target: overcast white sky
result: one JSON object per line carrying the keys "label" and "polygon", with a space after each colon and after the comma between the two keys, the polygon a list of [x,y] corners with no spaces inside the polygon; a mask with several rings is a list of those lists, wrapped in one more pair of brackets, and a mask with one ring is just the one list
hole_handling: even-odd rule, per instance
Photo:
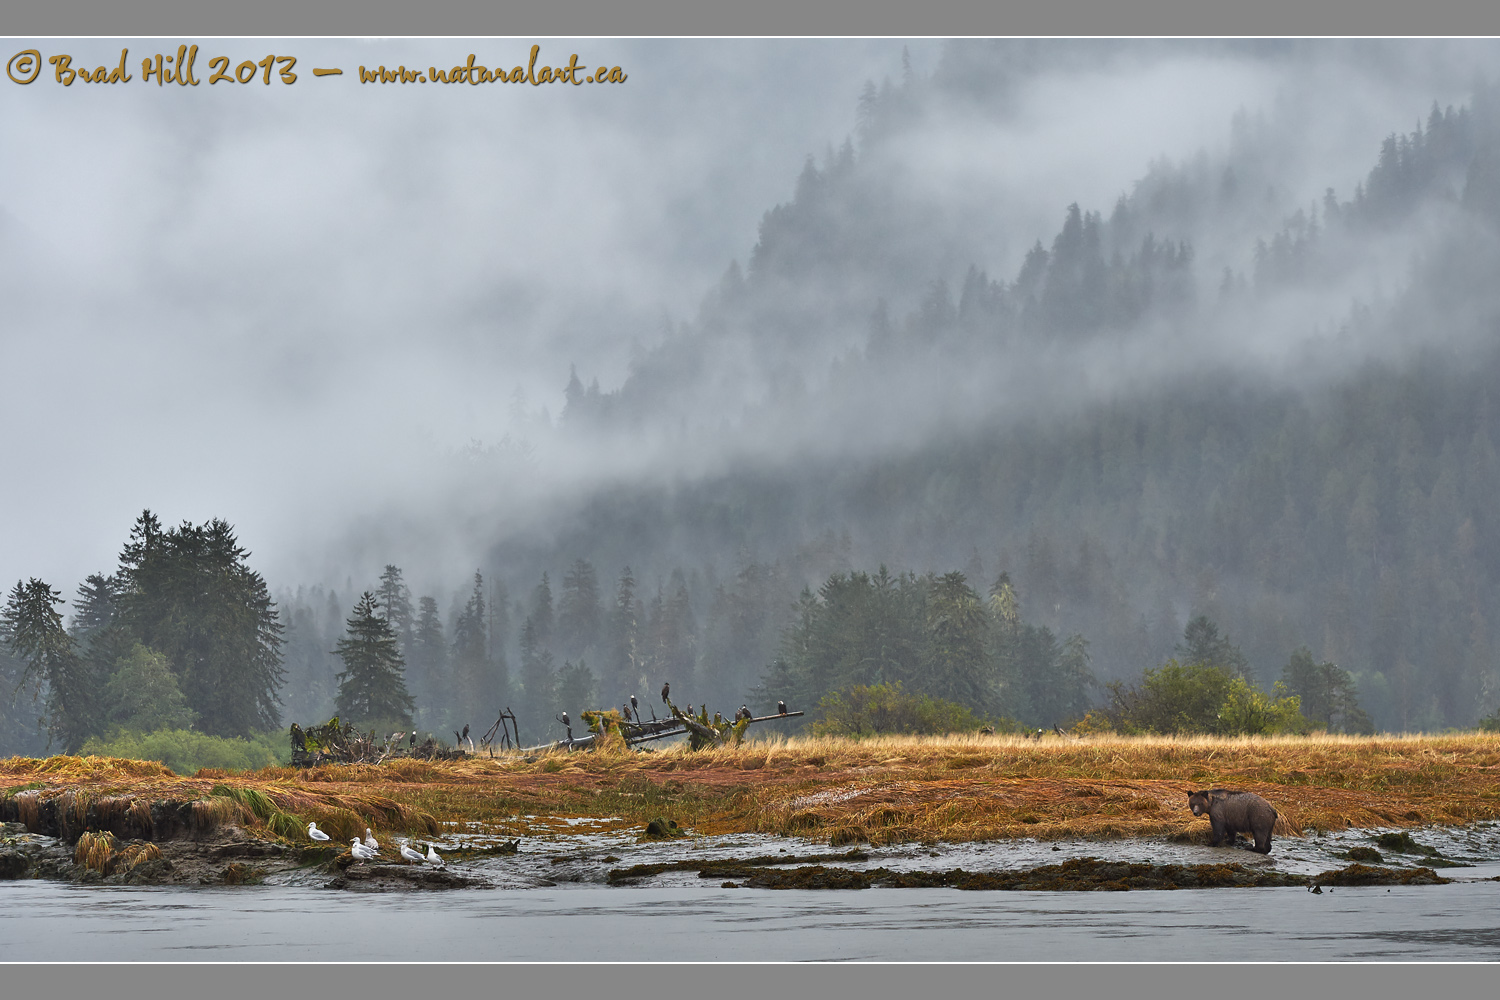
{"label": "overcast white sky", "polygon": [[[75,66],[114,65],[127,44],[132,84],[58,86],[47,71],[29,87],[0,78],[0,508],[0,583],[39,575],[69,595],[87,572],[111,569],[135,514],[150,506],[168,523],[222,517],[234,524],[273,587],[319,582],[328,565],[314,550],[429,470],[408,459],[502,436],[518,388],[529,408],[559,409],[569,362],[611,387],[623,377],[633,341],[651,342],[666,320],[687,320],[732,258],[746,261],[763,211],[790,197],[803,160],[850,136],[863,82],[900,76],[903,43],[918,74],[931,73],[941,53],[938,41],[541,40],[541,62],[620,65],[630,78],[619,86],[360,86],[357,65],[410,66],[525,63],[532,40],[199,40],[196,89],[143,83],[140,59],[193,40],[9,40],[5,58],[24,48],[71,55]],[[1239,107],[1268,112],[1287,99],[1284,79],[1247,61],[1190,60],[1038,81],[1013,132],[975,132],[972,121],[932,122],[933,138],[908,159],[914,183],[980,200],[991,184],[998,223],[988,264],[1002,277],[1034,239],[1050,240],[1070,200],[1106,211],[1156,156],[1182,157],[1228,142],[1229,116]],[[206,84],[211,57],[228,55],[231,66],[270,54],[297,56],[297,83]],[[1378,139],[1388,101],[1363,83],[1341,97],[1349,119]],[[1373,162],[1375,146],[1361,145],[1348,155],[1350,181]],[[344,76],[315,79],[313,66],[341,66]],[[418,554],[371,550],[374,564]]]}
{"label": "overcast white sky", "polygon": [[[296,55],[298,82],[161,88],[141,82],[140,59],[192,40],[14,40],[9,49],[72,54],[74,66],[114,65],[128,44],[132,84],[58,86],[47,73],[29,87],[0,80],[5,155],[0,160],[0,246],[8,273],[0,335],[1,576],[41,575],[69,593],[83,573],[109,568],[135,513],[149,505],[169,522],[222,516],[236,524],[268,576],[295,568],[295,524],[323,525],[351,502],[349,454],[367,468],[385,446],[449,448],[502,435],[515,389],[557,413],[570,360],[610,382],[622,378],[632,338],[654,339],[665,318],[687,319],[733,257],[747,257],[761,213],[789,195],[804,158],[848,136],[863,81],[900,72],[901,41],[806,42],[541,40],[541,64],[621,65],[629,81],[612,86],[360,86],[357,65],[453,66],[473,52],[487,66],[526,64],[532,40],[209,40],[201,43],[196,74],[206,82],[209,59]],[[909,42],[918,65],[934,64],[937,42]],[[314,78],[313,66],[343,67],[343,77]],[[383,466],[369,483],[406,472]]]}

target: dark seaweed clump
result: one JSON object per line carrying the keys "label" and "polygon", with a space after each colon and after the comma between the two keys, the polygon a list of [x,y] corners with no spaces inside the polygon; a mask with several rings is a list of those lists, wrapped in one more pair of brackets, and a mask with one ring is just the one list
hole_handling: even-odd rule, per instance
{"label": "dark seaweed clump", "polygon": [[684,860],[634,865],[628,868],[611,870],[608,876],[608,884],[630,884],[644,878],[670,871],[697,871],[701,873],[709,867],[719,870],[726,868],[765,868],[770,866],[797,864],[803,865],[827,862],[853,862],[869,860],[869,854],[856,849],[841,853],[806,855],[785,855],[765,856],[748,859]]}
{"label": "dark seaweed clump", "polygon": [[[781,889],[861,889],[875,887],[908,888],[953,888],[971,890],[1071,891],[1287,886],[1305,886],[1307,877],[1239,864],[1195,865],[1155,865],[1144,863],[1110,862],[1090,857],[1020,871],[976,872],[955,869],[944,872],[897,872],[883,867],[863,870],[829,867],[820,863],[787,870],[766,865],[765,858],[742,860],[731,859],[687,861],[637,866],[610,872],[610,884],[624,884],[665,871],[697,870],[700,878],[733,881],[747,887]],[[818,859],[834,861],[863,860],[847,854]],[[812,858],[783,858],[781,864],[807,862]]]}
{"label": "dark seaweed clump", "polygon": [[1355,863],[1343,869],[1321,873],[1313,878],[1312,885],[1351,886],[1448,884],[1450,880],[1438,876],[1432,868],[1424,867],[1406,869],[1372,866]]}

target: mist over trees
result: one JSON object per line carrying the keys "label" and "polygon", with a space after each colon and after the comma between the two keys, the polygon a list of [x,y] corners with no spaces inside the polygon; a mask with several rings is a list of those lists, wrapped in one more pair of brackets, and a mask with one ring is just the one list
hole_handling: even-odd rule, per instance
{"label": "mist over trees", "polygon": [[[755,248],[707,291],[697,315],[638,348],[625,378],[604,387],[585,353],[566,374],[557,419],[517,403],[507,437],[459,455],[474,516],[463,573],[451,579],[382,551],[383,574],[281,584],[274,607],[221,522],[169,531],[139,523],[116,574],[84,583],[62,640],[56,591],[18,584],[0,675],[30,685],[0,716],[15,740],[32,739],[40,705],[68,746],[105,722],[100,708],[72,710],[132,662],[146,685],[160,654],[200,728],[228,734],[335,713],[351,608],[367,589],[396,646],[416,728],[441,735],[515,707],[528,741],[562,735],[554,715],[640,698],[646,712],[666,679],[681,705],[813,708],[826,697],[899,691],[1030,727],[1069,725],[1093,710],[1148,729],[1219,725],[1228,704],[1241,725],[1291,725],[1290,696],[1309,725],[1348,732],[1466,727],[1500,708],[1499,415],[1490,397],[1500,366],[1500,91],[1481,78],[1457,104],[1416,92],[1384,136],[1325,162],[1329,125],[1310,86],[1273,108],[1240,111],[1198,155],[1140,164],[1128,189],[1094,204],[1078,193],[1047,207],[1044,228],[1003,180],[1010,159],[1050,155],[1023,140],[1068,133],[1068,119],[1037,123],[1036,93],[1062,81],[1186,51],[1273,67],[1396,61],[1399,45],[1036,42],[952,43],[930,75],[909,67],[851,97],[851,136],[810,158],[762,220]],[[1070,155],[1098,159],[1113,152],[1085,133]],[[233,600],[203,603],[193,583],[210,580]]]}
{"label": "mist over trees", "polygon": [[[1481,80],[1466,105],[1441,107],[1415,93],[1409,123],[1367,151],[1365,177],[1345,193],[1321,184],[1302,202],[1282,165],[1301,161],[1292,126],[1256,115],[1237,115],[1228,147],[1182,163],[1159,161],[1111,206],[1063,205],[1053,237],[1036,239],[1008,278],[934,248],[973,243],[959,222],[922,215],[911,177],[891,169],[943,114],[999,98],[973,67],[1001,65],[980,47],[956,45],[934,75],[866,88],[856,138],[805,167],[791,200],[767,212],[747,268],[732,265],[697,317],[640,357],[616,390],[572,380],[553,444],[675,431],[678,447],[734,454],[738,463],[670,484],[618,485],[574,504],[552,552],[608,554],[648,573],[681,575],[700,615],[712,608],[724,574],[780,570],[828,537],[841,540],[842,554],[788,573],[782,594],[876,563],[926,574],[961,565],[1008,573],[1037,627],[1087,637],[1091,668],[1100,679],[1131,679],[1179,654],[1186,622],[1204,620],[1236,638],[1241,658],[1230,672],[1268,690],[1298,648],[1343,671],[1377,725],[1395,730],[1469,725],[1500,702],[1500,673],[1492,633],[1500,590],[1500,526],[1494,518],[1497,346],[1500,191],[1492,149],[1500,148],[1497,91]],[[512,537],[491,550],[496,565],[558,565],[562,558]],[[804,620],[775,609],[783,630]]]}

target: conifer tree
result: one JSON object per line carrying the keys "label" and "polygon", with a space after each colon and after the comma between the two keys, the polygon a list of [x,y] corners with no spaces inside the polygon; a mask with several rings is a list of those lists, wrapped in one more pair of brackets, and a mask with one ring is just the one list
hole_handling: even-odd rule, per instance
{"label": "conifer tree", "polygon": [[556,678],[552,653],[540,644],[536,622],[529,616],[523,626],[520,642],[521,654],[521,681],[524,689],[521,702],[527,723],[535,731],[539,731],[549,723],[553,713]]}
{"label": "conifer tree", "polygon": [[[86,663],[86,672],[102,682],[108,680],[117,670],[119,659],[130,655],[137,644],[117,614],[121,587],[118,577],[95,573],[87,577],[85,582],[79,586],[69,630],[75,641],[79,655]],[[106,697],[106,714],[113,714],[112,699]]]}
{"label": "conifer tree", "polygon": [[584,660],[579,660],[576,664],[566,661],[557,676],[556,687],[556,700],[559,707],[577,719],[584,710],[599,708],[597,679]]}
{"label": "conifer tree", "polygon": [[281,725],[276,692],[284,678],[281,653],[283,627],[263,579],[245,563],[249,553],[238,545],[232,527],[218,518],[198,527],[187,522],[164,533],[157,518],[148,510],[138,518],[120,558],[117,612],[129,638],[166,655],[201,729],[212,735],[245,736]]}
{"label": "conifer tree", "polygon": [[439,732],[446,730],[451,711],[460,703],[454,696],[448,675],[447,643],[436,599],[430,596],[421,596],[418,602],[418,611],[413,631],[412,654],[408,665],[412,691],[420,709],[424,726]]}
{"label": "conifer tree", "polygon": [[410,659],[413,625],[413,613],[410,590],[402,579],[402,571],[396,565],[387,565],[381,577],[378,600],[382,615],[390,622],[404,658]]}
{"label": "conifer tree", "polygon": [[[489,668],[488,645],[488,626],[482,573],[475,571],[473,590],[464,608],[456,618],[452,642],[453,686],[459,705],[465,710],[474,710],[493,701],[503,703],[507,692],[497,686]],[[490,708],[484,707],[482,712],[487,713]]]}
{"label": "conifer tree", "polygon": [[1193,617],[1184,628],[1184,642],[1176,647],[1181,663],[1189,665],[1202,664],[1225,667],[1235,676],[1248,678],[1248,662],[1237,646],[1232,643],[1227,635],[1220,635],[1218,626],[1206,616],[1201,614]]}
{"label": "conifer tree", "polygon": [[347,622],[347,634],[337,642],[335,652],[344,662],[345,670],[337,675],[340,686],[336,704],[340,718],[365,726],[411,726],[411,714],[415,705],[404,683],[404,663],[390,621],[377,614],[377,602],[373,593],[367,591],[362,594]]}
{"label": "conifer tree", "polygon": [[940,698],[981,709],[988,709],[993,686],[986,654],[986,636],[989,626],[982,604],[969,586],[962,572],[951,572],[930,581],[926,625],[928,650],[925,692]]}
{"label": "conifer tree", "polygon": [[76,752],[94,731],[99,717],[98,694],[101,679],[90,670],[88,662],[79,656],[74,640],[63,627],[61,614],[55,608],[63,602],[60,594],[41,580],[33,578],[26,583],[16,582],[0,615],[0,638],[15,657],[25,664],[19,683],[38,677],[46,683],[49,731],[62,745],[65,752]]}
{"label": "conifer tree", "polygon": [[624,697],[636,692],[636,688],[642,683],[641,609],[635,594],[635,581],[630,568],[626,565],[617,584],[616,595],[609,623],[610,636],[609,657],[601,683],[607,693]]}
{"label": "conifer tree", "polygon": [[562,656],[572,658],[584,653],[598,644],[602,614],[596,572],[591,563],[580,557],[564,575],[562,595],[558,605],[556,646]]}
{"label": "conifer tree", "polygon": [[533,609],[529,617],[533,624],[534,640],[539,646],[549,646],[552,638],[554,623],[553,599],[547,573],[543,572],[541,580],[533,593]]}

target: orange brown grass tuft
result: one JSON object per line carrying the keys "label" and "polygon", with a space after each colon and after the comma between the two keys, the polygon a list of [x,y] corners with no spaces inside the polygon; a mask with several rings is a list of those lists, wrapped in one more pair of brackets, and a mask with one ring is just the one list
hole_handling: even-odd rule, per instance
{"label": "orange brown grass tuft", "polygon": [[144,801],[190,801],[195,823],[234,823],[264,836],[301,841],[309,819],[345,844],[366,827],[428,837],[449,824],[476,823],[496,834],[538,836],[567,831],[570,817],[619,817],[594,829],[637,827],[661,815],[701,834],[764,832],[879,844],[905,841],[1144,836],[1192,837],[1207,823],[1186,810],[1187,793],[1197,788],[1226,787],[1258,792],[1278,809],[1277,836],[1296,836],[1305,830],[1462,823],[1500,818],[1500,734],[1449,736],[1210,738],[1047,737],[1039,741],[993,736],[765,739],[695,752],[677,746],[654,752],[507,754],[448,762],[400,761],[385,765],[326,765],[311,769],[271,768],[222,778],[178,776],[157,765],[97,758],[0,759],[0,785],[41,781],[44,787],[0,796],[0,813],[34,826],[47,799],[77,836],[90,809],[140,818]]}

